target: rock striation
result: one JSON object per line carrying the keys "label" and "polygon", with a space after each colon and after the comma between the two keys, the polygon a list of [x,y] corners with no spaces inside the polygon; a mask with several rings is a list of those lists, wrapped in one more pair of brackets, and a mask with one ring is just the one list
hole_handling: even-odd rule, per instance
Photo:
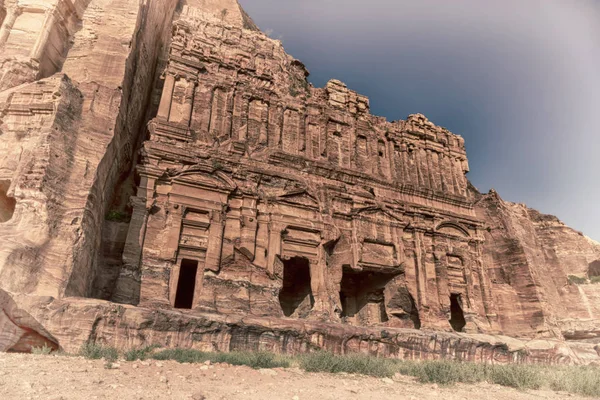
{"label": "rock striation", "polygon": [[[492,362],[591,363],[600,360],[600,283],[600,245],[562,224],[558,219],[501,199],[494,191],[482,195],[465,178],[469,167],[463,139],[417,114],[392,123],[369,112],[369,100],[335,79],[318,89],[307,82],[308,68],[285,52],[280,42],[263,35],[235,0],[149,0],[143,3],[130,0],[0,0],[0,284],[5,318],[0,320],[0,337],[0,349],[25,349],[43,341],[72,351],[86,341],[100,341],[124,348],[152,343],[214,350],[259,349],[295,353],[323,348],[336,352],[362,351],[388,357],[453,358]],[[36,341],[20,341],[21,332],[36,332]],[[16,307],[29,318],[10,319]]]}

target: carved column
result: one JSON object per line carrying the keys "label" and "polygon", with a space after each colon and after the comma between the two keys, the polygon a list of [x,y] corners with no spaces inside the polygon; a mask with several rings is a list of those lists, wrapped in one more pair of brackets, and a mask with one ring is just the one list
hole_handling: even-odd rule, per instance
{"label": "carved column", "polygon": [[269,216],[264,214],[258,214],[257,219],[258,225],[256,239],[255,253],[254,264],[263,268],[266,268],[267,264],[268,245],[269,239],[268,225],[269,221]]}
{"label": "carved column", "polygon": [[6,12],[7,14],[5,7],[4,9],[4,4],[3,0],[0,0],[0,27],[1,27],[4,21],[5,16],[6,18]]}
{"label": "carved column", "polygon": [[224,223],[224,216],[222,212],[218,211],[213,211],[211,217],[211,223],[209,229],[209,241],[207,247],[205,266],[205,270],[209,270],[217,273],[220,269],[221,257],[221,253],[223,241]]}
{"label": "carved column", "polygon": [[57,12],[56,7],[52,9],[47,11],[46,14],[46,18],[41,32],[31,52],[30,57],[35,60],[39,61],[43,55],[47,45],[51,33],[56,23],[57,16]]}
{"label": "carved column", "polygon": [[193,108],[195,91],[198,82],[188,80],[184,95],[184,102],[182,107],[182,111],[183,121],[185,125],[189,127],[191,122]]}
{"label": "carved column", "polygon": [[241,251],[245,252],[249,259],[253,260],[255,255],[256,241],[256,235],[258,226],[256,216],[257,212],[256,209],[256,199],[252,198],[244,197],[241,212],[241,218],[242,224],[240,242],[240,247]]}
{"label": "carved column", "polygon": [[5,19],[4,23],[0,29],[0,48],[3,48],[7,41],[11,31],[17,19],[22,13],[22,7],[17,7],[9,11]]}
{"label": "carved column", "polygon": [[428,173],[429,185],[432,190],[436,190],[437,188],[436,176],[435,169],[437,169],[437,164],[436,166],[433,162],[433,155],[431,150],[427,149],[426,151],[427,159],[427,165]]}
{"label": "carved column", "polygon": [[168,120],[170,112],[173,92],[175,84],[175,77],[173,74],[167,73],[166,76],[160,103],[157,115],[157,117],[164,120]]}
{"label": "carved column", "polygon": [[122,303],[134,304],[138,304],[140,300],[141,270],[142,255],[145,238],[149,212],[148,211],[152,201],[155,180],[146,176],[142,176],[137,196],[131,198],[131,202],[133,207],[133,212],[129,226],[124,249],[122,257],[123,265],[116,283],[116,287],[111,300]]}
{"label": "carved column", "polygon": [[439,153],[438,156],[438,166],[440,173],[440,180],[441,190],[445,193],[449,192],[448,191],[448,187],[446,181],[446,175],[447,171],[445,170],[443,161],[445,157],[444,153]]}
{"label": "carved column", "polygon": [[446,251],[442,249],[438,248],[434,248],[434,254],[433,252],[435,267],[435,271],[437,288],[438,298],[439,305],[443,307],[450,307],[450,295],[447,266],[448,264]]}
{"label": "carved column", "polygon": [[281,253],[281,231],[284,227],[280,224],[276,223],[270,223],[269,228],[269,239],[267,261],[267,270],[270,275],[274,274],[275,270],[275,259],[277,255]]}
{"label": "carved column", "polygon": [[387,152],[389,156],[389,178],[393,181],[397,181],[396,173],[395,158],[395,144],[392,140],[388,140],[387,143]]}
{"label": "carved column", "polygon": [[421,306],[427,306],[427,292],[426,285],[427,281],[426,270],[423,259],[422,254],[423,250],[422,247],[422,243],[423,231],[419,230],[415,230],[415,266],[416,270],[417,284],[419,296],[419,301]]}

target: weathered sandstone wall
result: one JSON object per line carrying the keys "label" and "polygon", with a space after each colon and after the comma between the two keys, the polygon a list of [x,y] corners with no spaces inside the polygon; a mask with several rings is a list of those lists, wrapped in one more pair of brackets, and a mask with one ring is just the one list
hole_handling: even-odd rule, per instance
{"label": "weathered sandstone wall", "polygon": [[0,0],[0,350],[26,350],[43,343],[74,352],[85,341],[97,341],[124,348],[152,343],[223,351],[261,349],[293,353],[323,348],[339,353],[360,351],[388,357],[461,359],[488,362],[594,363],[600,357],[600,246],[553,217],[501,199],[495,191],[481,195],[465,178],[469,167],[463,139],[416,113],[393,123],[370,113],[369,100],[333,79],[323,89],[310,86],[306,67],[260,31],[235,0]]}
{"label": "weathered sandstone wall", "polygon": [[599,306],[600,284],[577,285],[569,281],[568,276],[594,277],[594,267],[600,258],[600,245],[560,222],[556,217],[542,214],[523,205],[503,201],[494,190],[486,195],[477,195],[476,210],[481,219],[486,221],[488,227],[485,232],[484,259],[489,271],[496,303],[502,308],[498,317],[503,331],[515,336],[546,335],[578,339],[598,337],[600,322]]}
{"label": "weathered sandstone wall", "polygon": [[[54,30],[72,34],[63,40],[74,45],[60,53],[65,62],[57,64],[57,70],[62,69],[65,85],[45,88],[59,78],[51,78],[50,83],[16,87],[1,92],[4,157],[0,171],[0,179],[10,184],[6,195],[17,200],[13,218],[1,226],[2,236],[6,238],[0,251],[0,272],[2,287],[13,291],[57,296],[68,295],[88,296],[95,275],[94,264],[100,244],[104,215],[119,176],[129,170],[145,118],[148,101],[155,77],[157,60],[168,42],[170,24],[177,1],[151,1],[140,4],[137,0],[120,1],[96,0],[79,4],[62,1],[40,2],[45,10],[44,25],[37,31],[28,14],[38,18],[39,11],[21,2],[9,4],[9,13],[15,21],[7,20],[2,27],[5,59],[31,63],[33,70],[31,76],[43,77],[45,73],[35,52],[23,48],[30,42],[43,49],[53,48]],[[64,25],[64,20],[50,18],[67,6],[78,12],[70,17],[79,18],[77,32]],[[8,87],[24,83],[29,79],[10,77],[11,69],[3,69]],[[21,23],[31,27],[26,40],[12,39],[14,35],[24,33],[14,27]],[[70,121],[69,127],[53,126],[52,121]]]}

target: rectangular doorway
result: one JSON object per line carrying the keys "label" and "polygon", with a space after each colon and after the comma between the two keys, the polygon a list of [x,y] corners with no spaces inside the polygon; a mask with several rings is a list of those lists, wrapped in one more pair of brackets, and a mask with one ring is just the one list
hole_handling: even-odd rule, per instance
{"label": "rectangular doorway", "polygon": [[179,274],[174,306],[176,308],[191,309],[193,303],[196,280],[198,265],[198,260],[182,259]]}
{"label": "rectangular doorway", "polygon": [[385,289],[389,282],[393,280],[398,274],[367,270],[356,271],[348,267],[344,267],[340,288],[340,299],[342,306],[342,317],[345,321],[355,325],[371,326],[386,322],[388,321],[385,305],[386,302],[384,294]]}
{"label": "rectangular doorway", "polygon": [[284,266],[282,287],[279,294],[279,301],[283,312],[286,317],[307,318],[314,304],[314,300],[311,288],[311,281],[309,260],[303,257],[292,257],[291,259],[282,261]]}

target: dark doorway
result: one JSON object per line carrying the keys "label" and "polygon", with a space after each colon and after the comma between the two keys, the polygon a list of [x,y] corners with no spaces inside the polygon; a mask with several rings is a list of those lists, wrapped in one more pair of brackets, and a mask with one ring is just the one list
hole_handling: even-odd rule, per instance
{"label": "dark doorway", "polygon": [[183,259],[181,263],[177,288],[174,307],[177,308],[191,309],[193,302],[195,288],[198,265],[198,261],[195,260]]}
{"label": "dark doorway", "polygon": [[294,316],[301,318],[307,317],[314,304],[314,300],[311,289],[310,265],[308,259],[301,257],[294,257],[289,260],[284,260],[283,283],[282,288],[279,294],[279,301],[285,317]]}
{"label": "dark doorway", "polygon": [[461,304],[462,304],[462,299],[460,294],[451,294],[450,298],[451,302],[451,317],[449,321],[453,329],[458,332],[462,332],[462,331],[466,324],[466,322]]}
{"label": "dark doorway", "polygon": [[340,300],[342,304],[342,318],[346,318],[346,320],[357,325],[372,325],[388,321],[385,304],[384,290],[386,286],[397,274],[393,274],[370,271],[356,271],[346,266],[343,271],[342,279],[340,289]]}

